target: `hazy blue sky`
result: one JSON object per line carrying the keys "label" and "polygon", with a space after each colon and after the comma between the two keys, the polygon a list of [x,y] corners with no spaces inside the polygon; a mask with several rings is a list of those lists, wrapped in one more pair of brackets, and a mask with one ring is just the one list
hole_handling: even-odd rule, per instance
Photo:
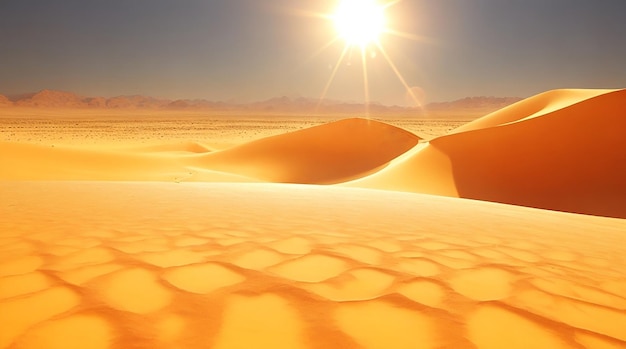
{"label": "hazy blue sky", "polygon": [[[112,96],[126,94],[140,94],[171,98],[204,98],[212,100],[254,101],[281,95],[319,97],[344,45],[338,42],[317,53],[336,34],[332,23],[319,18],[304,16],[302,12],[331,12],[337,2],[332,0],[0,0],[0,93],[7,94],[34,91],[47,88],[71,91],[87,95]],[[418,42],[384,35],[381,41],[409,85],[422,87],[429,102],[479,95],[524,97],[552,88],[626,88],[626,0],[405,0],[388,9],[387,16],[391,27],[425,39]],[[404,104],[405,89],[379,53],[368,59],[371,100],[389,104]],[[362,66],[355,51],[339,68],[336,78],[328,93],[328,98],[358,101],[363,100]]]}

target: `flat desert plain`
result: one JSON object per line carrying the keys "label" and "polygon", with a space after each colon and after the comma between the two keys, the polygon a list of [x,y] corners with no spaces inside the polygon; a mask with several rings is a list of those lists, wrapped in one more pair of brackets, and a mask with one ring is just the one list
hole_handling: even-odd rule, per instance
{"label": "flat desert plain", "polygon": [[0,348],[545,348],[626,348],[626,102],[626,90],[553,90],[531,97],[470,122],[392,118],[382,119],[236,115],[207,116],[201,112],[0,109]]}

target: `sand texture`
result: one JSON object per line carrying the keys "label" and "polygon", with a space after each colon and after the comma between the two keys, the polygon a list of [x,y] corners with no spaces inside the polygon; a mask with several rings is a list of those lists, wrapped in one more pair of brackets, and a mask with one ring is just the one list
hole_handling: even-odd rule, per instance
{"label": "sand texture", "polygon": [[39,182],[0,183],[3,196],[1,211],[0,310],[0,348],[134,347],[293,348],[444,348],[528,348],[618,348],[626,346],[626,221],[450,198],[362,189],[271,184],[190,184],[77,182]]}
{"label": "sand texture", "polygon": [[[11,106],[1,109],[0,156],[0,348],[524,348],[626,348],[626,136],[626,90],[555,90],[531,97],[448,132],[449,124],[438,122],[362,119],[310,120],[214,119],[185,113],[176,124],[174,115],[117,114],[106,119],[99,111],[38,110]],[[437,136],[423,135],[415,130],[432,130]]]}

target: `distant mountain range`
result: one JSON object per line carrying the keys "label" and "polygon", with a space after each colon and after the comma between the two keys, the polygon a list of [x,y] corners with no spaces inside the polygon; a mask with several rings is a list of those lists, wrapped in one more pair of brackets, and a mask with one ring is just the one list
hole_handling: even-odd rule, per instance
{"label": "distant mountain range", "polygon": [[[243,111],[275,113],[362,113],[365,105],[358,103],[351,103],[329,100],[325,100],[321,103],[316,99],[300,97],[278,97],[259,102],[241,103],[215,102],[201,99],[195,100],[182,99],[172,100],[136,95],[132,96],[121,96],[108,98],[100,97],[85,97],[74,93],[47,89],[35,93],[25,94],[8,97],[0,95],[0,107],[14,106],[18,107],[84,109],[94,108],[103,109],[142,109],[165,110],[204,110],[227,111]],[[496,110],[520,100],[516,97],[469,97],[455,101],[427,104],[422,110],[432,111],[475,110],[483,112]],[[422,109],[398,106],[390,106],[374,103],[369,105],[369,110],[373,113],[420,113]]]}
{"label": "distant mountain range", "polygon": [[480,97],[469,97],[449,102],[440,102],[427,104],[427,108],[430,110],[457,109],[471,109],[475,108],[479,109],[484,108],[492,108],[499,109],[519,101],[523,98],[513,97],[486,97],[482,96]]}

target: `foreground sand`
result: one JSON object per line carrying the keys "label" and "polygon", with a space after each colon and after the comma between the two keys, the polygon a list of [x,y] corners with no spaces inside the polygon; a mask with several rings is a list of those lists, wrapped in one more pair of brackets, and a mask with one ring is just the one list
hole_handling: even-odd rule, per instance
{"label": "foreground sand", "polygon": [[3,197],[0,209],[0,348],[13,348],[475,348],[624,348],[626,344],[626,221],[427,195],[345,188],[273,184],[235,184],[63,182],[0,182]]}
{"label": "foreground sand", "polygon": [[[0,149],[0,348],[600,348],[626,348],[626,130],[626,90],[557,90],[534,96],[437,137],[425,137],[396,123],[353,118],[327,122],[300,120],[206,120],[200,115],[134,117],[121,113],[112,119],[80,112],[1,110]],[[422,121],[402,121],[425,130],[443,126]]]}

